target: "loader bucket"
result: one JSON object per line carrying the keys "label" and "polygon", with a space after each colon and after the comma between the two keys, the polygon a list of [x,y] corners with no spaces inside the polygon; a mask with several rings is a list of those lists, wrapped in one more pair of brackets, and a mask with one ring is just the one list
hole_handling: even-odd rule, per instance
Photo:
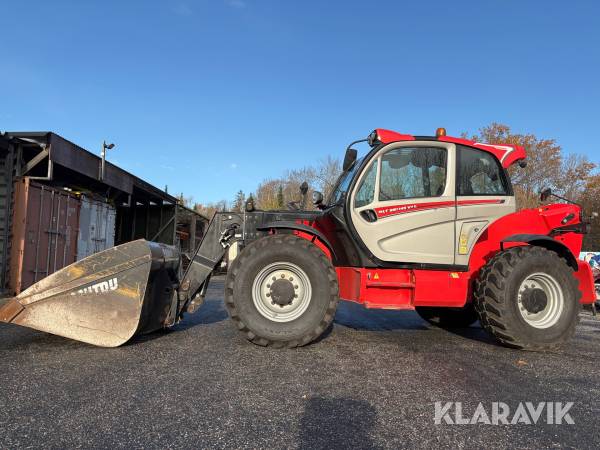
{"label": "loader bucket", "polygon": [[18,296],[0,301],[0,321],[16,324],[103,347],[116,347],[125,343],[135,335],[156,330],[171,324],[177,316],[177,297],[175,289],[178,280],[179,252],[173,247],[143,240],[137,240],[101,252],[81,260],[51,275],[25,290]]}

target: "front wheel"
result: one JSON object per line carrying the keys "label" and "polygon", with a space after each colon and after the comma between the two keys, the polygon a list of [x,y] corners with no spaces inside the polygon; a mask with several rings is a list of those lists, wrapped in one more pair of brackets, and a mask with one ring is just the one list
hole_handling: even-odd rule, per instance
{"label": "front wheel", "polygon": [[552,349],[560,346],[568,341],[574,334],[581,308],[579,301],[581,295],[571,267],[556,253],[540,247],[517,247],[501,252],[494,256],[482,270],[475,289],[475,299],[474,303],[483,327],[503,344],[511,347],[534,350]]}
{"label": "front wheel", "polygon": [[319,337],[333,321],[338,301],[338,285],[337,276],[331,262],[321,250],[308,240],[290,234],[268,236],[258,240],[247,246],[234,261],[228,273],[225,292],[225,303],[231,318],[247,339],[258,345],[289,348],[305,345]]}

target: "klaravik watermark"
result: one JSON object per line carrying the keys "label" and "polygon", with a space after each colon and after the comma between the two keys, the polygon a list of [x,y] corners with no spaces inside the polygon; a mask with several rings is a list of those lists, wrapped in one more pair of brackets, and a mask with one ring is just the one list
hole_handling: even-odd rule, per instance
{"label": "klaravik watermark", "polygon": [[466,425],[484,424],[488,425],[545,424],[562,425],[575,423],[569,412],[575,402],[521,402],[512,408],[505,402],[492,402],[488,404],[479,403],[475,409],[463,408],[462,402],[435,402],[435,413],[434,420],[435,424]]}

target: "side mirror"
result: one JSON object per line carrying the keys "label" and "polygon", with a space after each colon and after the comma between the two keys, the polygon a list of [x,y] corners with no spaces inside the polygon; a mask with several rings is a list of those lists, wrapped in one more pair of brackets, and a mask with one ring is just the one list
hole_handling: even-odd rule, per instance
{"label": "side mirror", "polygon": [[322,204],[323,200],[323,195],[321,192],[317,191],[313,191],[312,196],[312,200],[313,204],[318,206],[318,205]]}
{"label": "side mirror", "polygon": [[543,202],[547,201],[550,196],[552,195],[552,191],[551,188],[546,188],[542,190],[540,194],[540,200]]}
{"label": "side mirror", "polygon": [[300,192],[303,196],[307,194],[308,190],[308,184],[305,180],[300,186]]}
{"label": "side mirror", "polygon": [[353,165],[357,158],[357,154],[358,154],[357,150],[352,148],[347,148],[344,158],[343,164],[342,168],[344,172],[347,172]]}

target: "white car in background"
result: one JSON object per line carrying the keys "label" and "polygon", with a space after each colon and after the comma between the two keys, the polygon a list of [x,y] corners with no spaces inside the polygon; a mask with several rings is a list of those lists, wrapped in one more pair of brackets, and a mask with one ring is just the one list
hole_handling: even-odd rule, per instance
{"label": "white car in background", "polygon": [[589,263],[592,269],[592,272],[594,279],[595,284],[597,301],[595,306],[600,307],[600,252],[582,252],[579,258]]}

